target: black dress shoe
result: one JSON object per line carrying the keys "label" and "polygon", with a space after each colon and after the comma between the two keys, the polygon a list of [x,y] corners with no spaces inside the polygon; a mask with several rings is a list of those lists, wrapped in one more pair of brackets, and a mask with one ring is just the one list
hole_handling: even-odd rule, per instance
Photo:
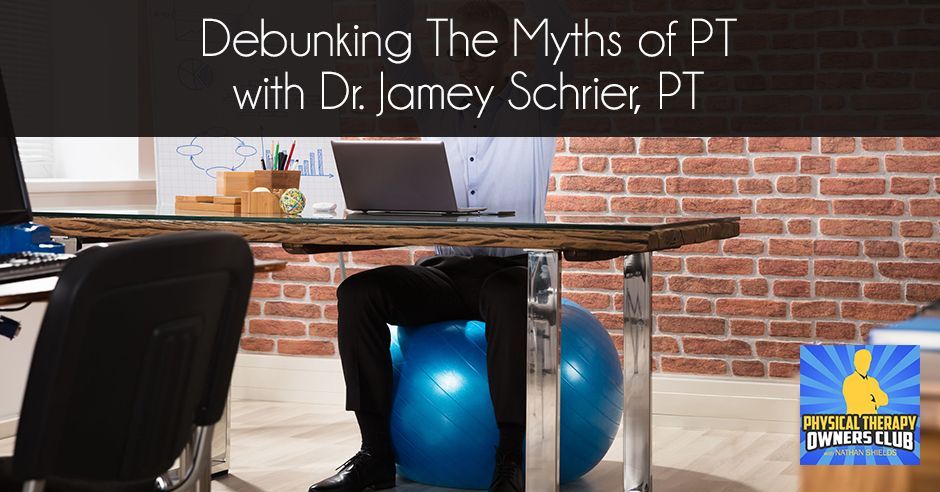
{"label": "black dress shoe", "polygon": [[507,455],[497,452],[496,463],[493,480],[489,488],[489,492],[523,492],[525,488],[523,475],[523,471],[518,463],[516,463]]}
{"label": "black dress shoe", "polygon": [[363,449],[338,468],[336,474],[311,486],[308,492],[360,492],[367,489],[380,490],[396,487],[395,477],[396,473],[394,460],[391,456],[385,457],[374,456],[369,450]]}

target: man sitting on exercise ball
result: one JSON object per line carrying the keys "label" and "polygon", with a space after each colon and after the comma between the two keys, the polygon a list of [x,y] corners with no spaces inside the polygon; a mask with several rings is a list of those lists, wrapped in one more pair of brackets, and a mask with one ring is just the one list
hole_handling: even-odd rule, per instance
{"label": "man sitting on exercise ball", "polygon": [[[527,258],[522,250],[499,248],[436,247],[437,255],[416,266],[385,266],[351,276],[338,287],[338,342],[346,386],[346,408],[356,414],[362,438],[362,449],[339,468],[337,474],[309,487],[311,492],[326,491],[356,492],[394,487],[396,473],[389,426],[392,397],[392,367],[389,349],[390,335],[387,325],[418,325],[453,319],[474,319],[486,322],[488,381],[499,433],[495,471],[490,491],[520,492],[525,489],[522,470],[525,426],[525,382]],[[506,64],[512,56],[511,24],[505,10],[490,0],[472,0],[459,8],[454,17],[457,28],[469,34],[487,30],[496,34],[501,44],[492,57],[456,52],[451,57],[462,83],[478,86],[484,92],[493,87],[493,95],[479,119],[477,106],[460,112],[416,113],[423,135],[451,127],[454,133],[484,136],[471,138],[443,138],[458,206],[515,211],[519,220],[544,221],[544,207],[555,148],[555,137],[529,138],[493,138],[499,127],[531,128],[533,133],[553,135],[561,115],[550,112],[518,112],[507,103],[516,90],[508,82]],[[408,31],[414,9],[413,0],[384,0],[377,3],[381,31]],[[526,0],[527,12],[536,21],[548,18],[551,30],[566,30],[571,24],[562,6],[555,1]],[[419,84],[433,81],[415,52],[404,65],[386,65],[386,71],[400,82]],[[556,79],[561,65],[540,62],[535,83]]]}

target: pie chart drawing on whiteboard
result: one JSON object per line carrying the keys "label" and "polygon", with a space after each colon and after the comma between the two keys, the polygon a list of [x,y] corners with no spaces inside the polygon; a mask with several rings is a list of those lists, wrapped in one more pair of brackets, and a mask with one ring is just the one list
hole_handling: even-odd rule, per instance
{"label": "pie chart drawing on whiteboard", "polygon": [[181,84],[185,87],[191,90],[203,90],[211,86],[213,81],[213,71],[211,67],[201,60],[190,58],[181,62],[178,67],[178,76]]}
{"label": "pie chart drawing on whiteboard", "polygon": [[257,148],[236,137],[219,137],[213,138],[212,146],[215,150],[210,157],[206,152],[206,147],[210,143],[199,141],[208,137],[193,137],[188,144],[181,145],[176,148],[176,153],[186,158],[194,168],[214,179],[218,171],[235,171],[242,167],[250,157],[257,155]]}

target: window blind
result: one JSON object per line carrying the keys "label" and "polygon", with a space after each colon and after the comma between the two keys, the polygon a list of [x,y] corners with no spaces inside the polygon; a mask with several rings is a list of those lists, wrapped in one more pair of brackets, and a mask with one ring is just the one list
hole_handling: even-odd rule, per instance
{"label": "window blind", "polygon": [[[24,1],[20,0],[0,0],[0,66],[3,70],[11,107],[14,115],[27,111],[48,111],[52,108],[25,108],[20,106],[22,98],[15,96],[30,94],[30,100],[38,100],[34,96],[41,93],[49,94],[48,82],[50,69],[48,65],[50,46],[49,34],[51,11],[51,0]],[[53,178],[53,139],[49,137],[18,137],[17,141],[26,178]]]}
{"label": "window blind", "polygon": [[17,137],[17,144],[23,167],[26,178],[49,178],[54,177],[54,166],[53,141],[52,137]]}

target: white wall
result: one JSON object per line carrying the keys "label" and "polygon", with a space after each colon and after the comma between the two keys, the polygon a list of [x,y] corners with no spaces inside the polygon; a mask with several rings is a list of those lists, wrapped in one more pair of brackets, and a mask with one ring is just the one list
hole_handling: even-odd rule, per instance
{"label": "white wall", "polygon": [[[666,374],[654,374],[652,378],[652,412],[654,425],[676,426],[707,429],[722,429],[793,433],[798,431],[799,409],[799,384],[794,380],[783,381],[725,377],[721,378]],[[336,358],[318,358],[282,356],[263,354],[239,353],[235,363],[231,390],[233,399],[298,402],[314,404],[340,410],[344,408],[345,389],[340,359]]]}
{"label": "white wall", "polygon": [[2,314],[22,322],[22,329],[19,336],[11,340],[0,338],[0,399],[0,438],[6,437],[7,431],[11,432],[16,429],[6,429],[4,423],[16,418],[19,413],[33,350],[38,334],[38,329],[46,307],[46,303],[35,303],[23,311]]}

